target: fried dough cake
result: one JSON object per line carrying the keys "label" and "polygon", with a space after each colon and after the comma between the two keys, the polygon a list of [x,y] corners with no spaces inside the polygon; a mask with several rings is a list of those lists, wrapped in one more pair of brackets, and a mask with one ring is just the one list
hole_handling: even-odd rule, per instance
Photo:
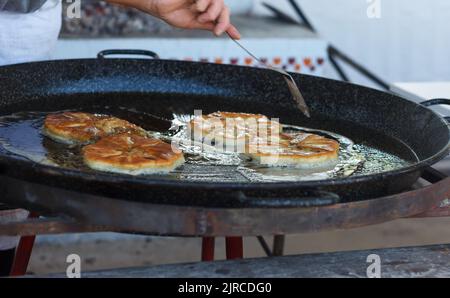
{"label": "fried dough cake", "polygon": [[110,116],[104,115],[79,112],[63,112],[65,113],[51,114],[47,115],[44,123],[43,132],[45,135],[58,142],[69,144],[87,144],[97,140],[102,137],[123,132],[127,132],[144,136],[147,133],[143,129],[125,120]]}
{"label": "fried dough cake", "polygon": [[339,142],[333,139],[328,138],[315,134],[299,132],[290,134],[285,133],[281,134],[279,140],[274,142],[260,142],[256,139],[249,143],[244,154],[245,156],[249,157],[255,162],[262,165],[273,167],[286,166],[306,169],[327,167],[336,164],[338,160],[339,150]]}
{"label": "fried dough cake", "polygon": [[337,141],[319,135],[308,133],[298,133],[292,134],[282,133],[283,127],[278,121],[274,121],[263,115],[259,114],[234,113],[229,112],[217,112],[196,118],[190,121],[191,136],[195,140],[208,144],[213,144],[228,151],[238,152],[260,165],[276,167],[286,166],[307,169],[325,167],[335,164],[338,159],[339,145]]}
{"label": "fried dough cake", "polygon": [[277,135],[281,132],[282,128],[281,124],[277,121],[271,121],[266,116],[259,114],[238,113],[230,112],[219,112],[221,111],[197,117],[190,121],[189,126],[191,136],[194,140],[221,148],[225,145],[226,151],[235,151],[239,148],[244,148],[246,143],[251,139],[260,135]]}
{"label": "fried dough cake", "polygon": [[127,133],[112,135],[101,138],[98,142],[83,147],[82,151],[85,164],[93,169],[102,171],[118,173],[124,173],[134,175],[164,173],[170,172],[184,163],[184,157],[182,152],[173,149],[171,145],[160,140]]}

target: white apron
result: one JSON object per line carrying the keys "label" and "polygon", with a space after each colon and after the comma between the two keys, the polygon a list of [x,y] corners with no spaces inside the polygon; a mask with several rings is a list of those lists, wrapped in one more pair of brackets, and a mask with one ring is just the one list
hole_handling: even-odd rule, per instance
{"label": "white apron", "polygon": [[[27,14],[0,11],[0,65],[12,64],[26,62],[44,60],[51,58],[52,52],[55,46],[60,30],[62,13],[60,0],[48,0],[41,9],[35,12]],[[0,211],[0,223],[15,220],[22,220],[27,218],[28,212],[25,211],[17,212]],[[15,248],[18,242],[18,237],[10,237],[0,236],[0,250],[5,250]]]}
{"label": "white apron", "polygon": [[35,12],[27,14],[16,13],[12,12],[0,11],[0,65],[4,65],[11,64],[49,59],[55,46],[60,31],[62,10],[61,9],[61,0],[48,0],[41,9]]}

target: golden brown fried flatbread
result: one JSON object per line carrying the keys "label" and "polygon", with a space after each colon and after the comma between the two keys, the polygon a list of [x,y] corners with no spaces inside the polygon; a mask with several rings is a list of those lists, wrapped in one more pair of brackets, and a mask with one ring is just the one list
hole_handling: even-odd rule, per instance
{"label": "golden brown fried flatbread", "polygon": [[65,113],[49,114],[45,119],[43,131],[45,135],[59,142],[69,144],[86,144],[94,141],[102,137],[109,135],[125,132],[141,135],[145,135],[145,131],[141,128],[127,121],[111,116],[78,112],[63,112]]}
{"label": "golden brown fried flatbread", "polygon": [[225,145],[230,145],[232,146],[225,146],[229,151],[237,151],[237,146],[241,146],[248,142],[249,140],[262,134],[268,136],[281,133],[282,127],[279,122],[269,120],[266,116],[259,114],[238,113],[230,112],[217,112],[195,118],[189,123],[189,127],[191,136],[194,140],[218,147],[222,147]]}
{"label": "golden brown fried flatbread", "polygon": [[91,168],[102,171],[120,173],[124,173],[133,175],[163,173],[169,172],[184,163],[183,153],[173,149],[171,145],[160,140],[127,133],[102,137],[98,142],[86,146],[82,149],[84,162]]}
{"label": "golden brown fried flatbread", "polygon": [[307,169],[314,168],[327,167],[337,163],[339,151],[339,143],[335,140],[314,134],[301,132],[303,133],[281,134],[279,141],[272,142],[260,142],[256,139],[248,145],[245,154],[258,164],[270,166],[287,166]]}

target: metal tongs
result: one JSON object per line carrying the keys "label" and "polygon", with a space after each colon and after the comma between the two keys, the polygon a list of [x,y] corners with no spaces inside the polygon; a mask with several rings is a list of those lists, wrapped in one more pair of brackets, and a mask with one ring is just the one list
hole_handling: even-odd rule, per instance
{"label": "metal tongs", "polygon": [[302,111],[305,116],[310,117],[309,109],[294,79],[289,73],[282,69],[274,67],[268,65],[262,61],[252,53],[239,42],[233,38],[227,33],[230,38],[241,48],[248,54],[258,62],[262,65],[269,69],[277,72],[283,75],[285,79],[289,89],[293,97],[297,104],[298,108]]}

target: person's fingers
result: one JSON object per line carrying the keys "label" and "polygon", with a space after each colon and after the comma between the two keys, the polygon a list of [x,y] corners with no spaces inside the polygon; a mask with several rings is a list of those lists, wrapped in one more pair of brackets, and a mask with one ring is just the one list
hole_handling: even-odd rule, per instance
{"label": "person's fingers", "polygon": [[195,11],[202,13],[206,11],[206,10],[210,5],[213,0],[197,0],[193,5]]}
{"label": "person's fingers", "polygon": [[213,31],[215,29],[216,25],[216,24],[212,22],[204,23],[200,23],[196,22],[190,29],[200,29],[204,30]]}
{"label": "person's fingers", "polygon": [[[196,23],[189,29],[200,29],[204,30],[213,31],[213,33],[217,26],[217,24],[213,22],[210,22],[206,23]],[[230,24],[229,25],[227,30],[226,28],[226,32],[230,35],[231,38],[239,40],[240,38],[241,40],[241,35],[237,28],[234,25]]]}
{"label": "person's fingers", "polygon": [[237,28],[234,25],[230,24],[228,29],[226,31],[230,36],[231,38],[239,40],[240,38],[241,40],[241,35]]}
{"label": "person's fingers", "polygon": [[213,0],[212,2],[206,11],[198,17],[198,21],[201,23],[212,22],[216,20],[219,16],[224,7],[224,1],[222,0]]}
{"label": "person's fingers", "polygon": [[220,36],[221,35],[229,28],[230,24],[230,12],[227,6],[225,6],[220,15],[218,19],[216,27],[214,29],[214,33],[216,36]]}

